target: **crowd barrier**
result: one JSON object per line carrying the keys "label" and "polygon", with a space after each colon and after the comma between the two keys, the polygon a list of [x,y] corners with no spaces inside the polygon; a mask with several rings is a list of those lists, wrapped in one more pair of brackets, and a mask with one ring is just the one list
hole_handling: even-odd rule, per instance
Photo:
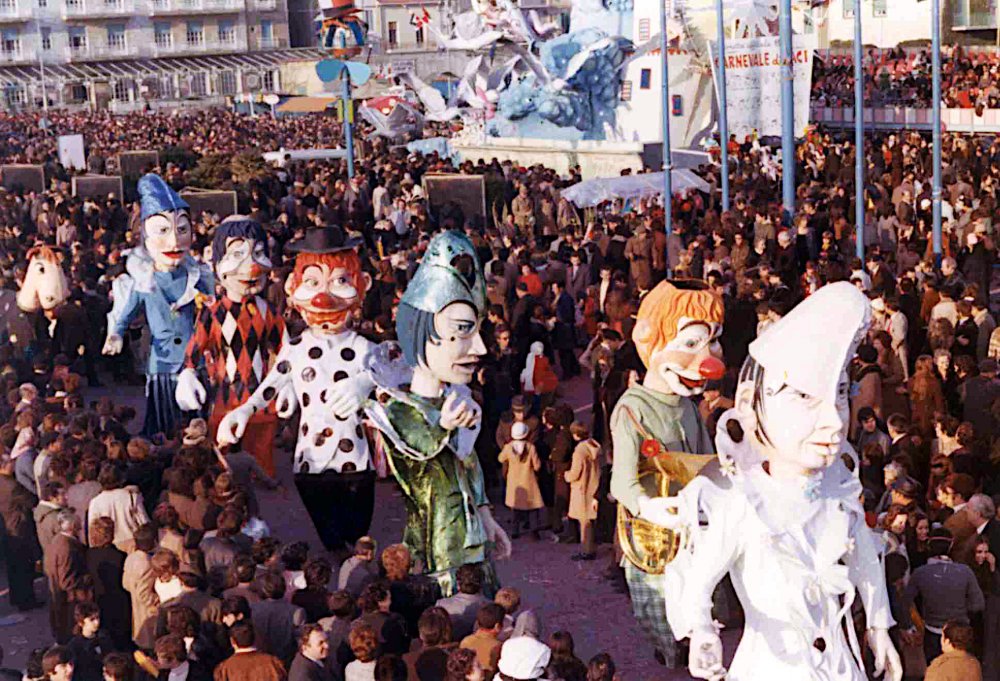
{"label": "crowd barrier", "polygon": [[[932,110],[927,108],[892,107],[894,108],[864,108],[864,121],[866,129],[891,130],[911,129],[918,130],[932,130]],[[941,112],[942,126],[944,131],[970,133],[1000,133],[1000,109],[984,110],[980,117],[974,109],[943,108]],[[853,107],[822,107],[814,106],[811,110],[811,121],[832,128],[853,128],[855,119],[855,111]]]}

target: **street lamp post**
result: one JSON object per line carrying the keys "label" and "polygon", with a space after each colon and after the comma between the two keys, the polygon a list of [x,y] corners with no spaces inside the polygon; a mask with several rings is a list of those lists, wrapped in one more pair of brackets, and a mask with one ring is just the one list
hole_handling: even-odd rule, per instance
{"label": "street lamp post", "polygon": [[787,225],[791,225],[795,210],[795,168],[794,93],[793,89],[794,73],[792,42],[791,0],[781,0],[779,16],[782,79],[781,88],[782,123],[782,198],[784,218]]}
{"label": "street lamp post", "polygon": [[667,3],[673,0],[659,0],[660,23],[662,82],[661,88],[662,96],[662,112],[663,144],[662,148],[663,164],[663,178],[665,233],[668,237],[672,230],[672,192],[671,169],[670,118],[670,110],[668,52],[669,41],[667,35]]}
{"label": "street lamp post", "polygon": [[855,199],[856,235],[856,255],[863,263],[865,250],[864,236],[866,215],[865,206],[865,177],[864,168],[865,164],[864,143],[864,83],[861,8],[862,0],[854,0],[855,4],[854,13],[854,34],[855,122],[855,185],[856,195]]}
{"label": "street lamp post", "polygon": [[728,144],[728,116],[726,88],[726,72],[725,21],[723,0],[717,0],[717,24],[718,66],[717,71],[719,99],[719,125],[720,147],[721,177],[721,199],[723,211],[728,211],[730,207],[729,181]]}
{"label": "street lamp post", "polygon": [[933,212],[932,232],[933,250],[936,258],[940,258],[942,251],[942,220],[941,199],[942,195],[941,174],[942,155],[941,106],[940,8],[940,0],[932,0],[932,118],[933,130],[932,134],[933,146],[932,208]]}

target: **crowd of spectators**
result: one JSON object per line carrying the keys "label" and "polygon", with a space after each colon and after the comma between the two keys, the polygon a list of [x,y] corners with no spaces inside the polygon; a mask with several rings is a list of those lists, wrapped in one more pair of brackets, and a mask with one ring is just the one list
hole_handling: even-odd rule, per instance
{"label": "crowd of spectators", "polygon": [[[622,392],[645,373],[630,337],[639,299],[665,276],[703,278],[725,300],[725,379],[710,384],[698,406],[709,428],[731,401],[738,370],[755,336],[826,282],[851,280],[872,299],[876,322],[852,365],[851,428],[873,529],[885,537],[898,643],[922,647],[930,681],[936,668],[966,665],[996,681],[1000,636],[1000,583],[995,570],[1000,538],[994,495],[1000,494],[1000,451],[997,446],[1000,342],[988,295],[994,261],[1000,141],[948,135],[944,152],[944,257],[936,263],[931,246],[930,145],[920,134],[872,135],[867,148],[865,259],[855,260],[852,143],[816,130],[796,148],[798,214],[783,224],[778,173],[769,150],[755,142],[731,143],[733,205],[723,213],[716,194],[691,192],[672,201],[672,232],[665,234],[663,208],[654,201],[614,202],[581,212],[559,195],[580,176],[506,162],[462,163],[394,148],[362,131],[354,180],[343,161],[287,163],[237,184],[241,210],[267,226],[275,268],[265,295],[295,329],[301,326],[284,304],[285,242],[318,225],[337,224],[364,237],[366,266],[373,278],[359,331],[378,341],[392,339],[394,308],[431,234],[446,227],[468,232],[485,265],[489,308],[482,332],[488,351],[472,386],[483,409],[484,426],[477,449],[494,500],[507,506],[511,535],[579,545],[572,558],[590,562],[613,537],[615,502],[608,496],[612,450],[607,418]],[[465,565],[456,595],[445,599],[412,569],[407,547],[362,540],[341,567],[297,541],[278,542],[260,516],[253,485],[278,482],[212,449],[201,419],[148,440],[135,436],[135,410],[108,398],[87,404],[87,385],[133,381],[142,365],[142,326],[130,333],[129,351],[111,361],[99,356],[108,292],[139,232],[136,207],[113,198],[82,201],[72,197],[49,134],[85,130],[94,154],[108,161],[130,148],[182,147],[194,155],[240,152],[250,140],[265,148],[321,146],[338,138],[339,124],[320,115],[274,121],[211,110],[179,116],[52,114],[48,135],[37,129],[37,114],[0,115],[0,160],[44,162],[52,185],[46,192],[0,192],[0,284],[9,300],[24,275],[26,250],[38,240],[61,246],[72,297],[56,315],[84,315],[86,332],[49,337],[44,320],[25,320],[0,348],[0,500],[11,605],[27,612],[43,605],[31,582],[43,571],[54,647],[41,648],[29,664],[28,678],[67,679],[302,679],[476,681],[496,672],[503,679],[612,680],[616,665],[606,653],[585,662],[575,656],[570,632],[545,633],[537,616],[511,587],[488,599],[481,593],[481,569]],[[434,171],[486,175],[490,215],[466,214],[454,203],[431,211],[421,180]],[[583,374],[594,396],[591,419],[577,418],[563,387]],[[176,188],[188,184],[195,162],[169,161],[157,169]],[[197,216],[193,254],[201,257],[218,216]],[[617,558],[602,573],[625,590]],[[718,170],[698,170],[714,187]]]}
{"label": "crowd of spectators", "polygon": [[[895,107],[928,108],[932,105],[932,73],[929,49],[895,48],[883,50],[868,49],[863,60],[865,107]],[[980,110],[1000,108],[1000,91],[996,84],[1000,60],[1000,52],[993,50],[966,52],[959,45],[942,48],[942,107]],[[854,62],[852,54],[840,54],[832,52],[815,56],[811,100],[814,105],[830,107],[854,107]]]}

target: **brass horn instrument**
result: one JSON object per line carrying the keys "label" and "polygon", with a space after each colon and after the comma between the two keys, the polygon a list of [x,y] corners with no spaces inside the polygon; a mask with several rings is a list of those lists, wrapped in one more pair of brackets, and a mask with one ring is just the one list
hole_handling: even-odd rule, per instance
{"label": "brass horn instrument", "polygon": [[[662,574],[667,566],[676,556],[685,541],[685,531],[669,529],[634,515],[620,502],[617,513],[617,533],[620,546],[626,558],[635,566],[646,573],[655,575]],[[640,455],[637,474],[640,484],[649,489],[643,482],[652,477],[657,496],[674,496],[695,477],[705,464],[714,459],[715,455],[693,454],[682,452],[660,452],[652,456]],[[628,415],[646,440],[653,440],[629,410]]]}

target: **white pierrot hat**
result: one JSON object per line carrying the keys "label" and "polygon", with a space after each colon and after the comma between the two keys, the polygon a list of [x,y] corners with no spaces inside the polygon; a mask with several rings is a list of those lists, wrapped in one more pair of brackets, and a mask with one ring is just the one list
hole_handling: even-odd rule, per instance
{"label": "white pierrot hat", "polygon": [[837,282],[823,287],[807,298],[776,323],[769,326],[764,333],[749,345],[749,355],[770,374],[778,373],[786,384],[809,395],[822,398],[835,397],[841,374],[867,331],[872,317],[871,306],[867,297],[849,282]]}

